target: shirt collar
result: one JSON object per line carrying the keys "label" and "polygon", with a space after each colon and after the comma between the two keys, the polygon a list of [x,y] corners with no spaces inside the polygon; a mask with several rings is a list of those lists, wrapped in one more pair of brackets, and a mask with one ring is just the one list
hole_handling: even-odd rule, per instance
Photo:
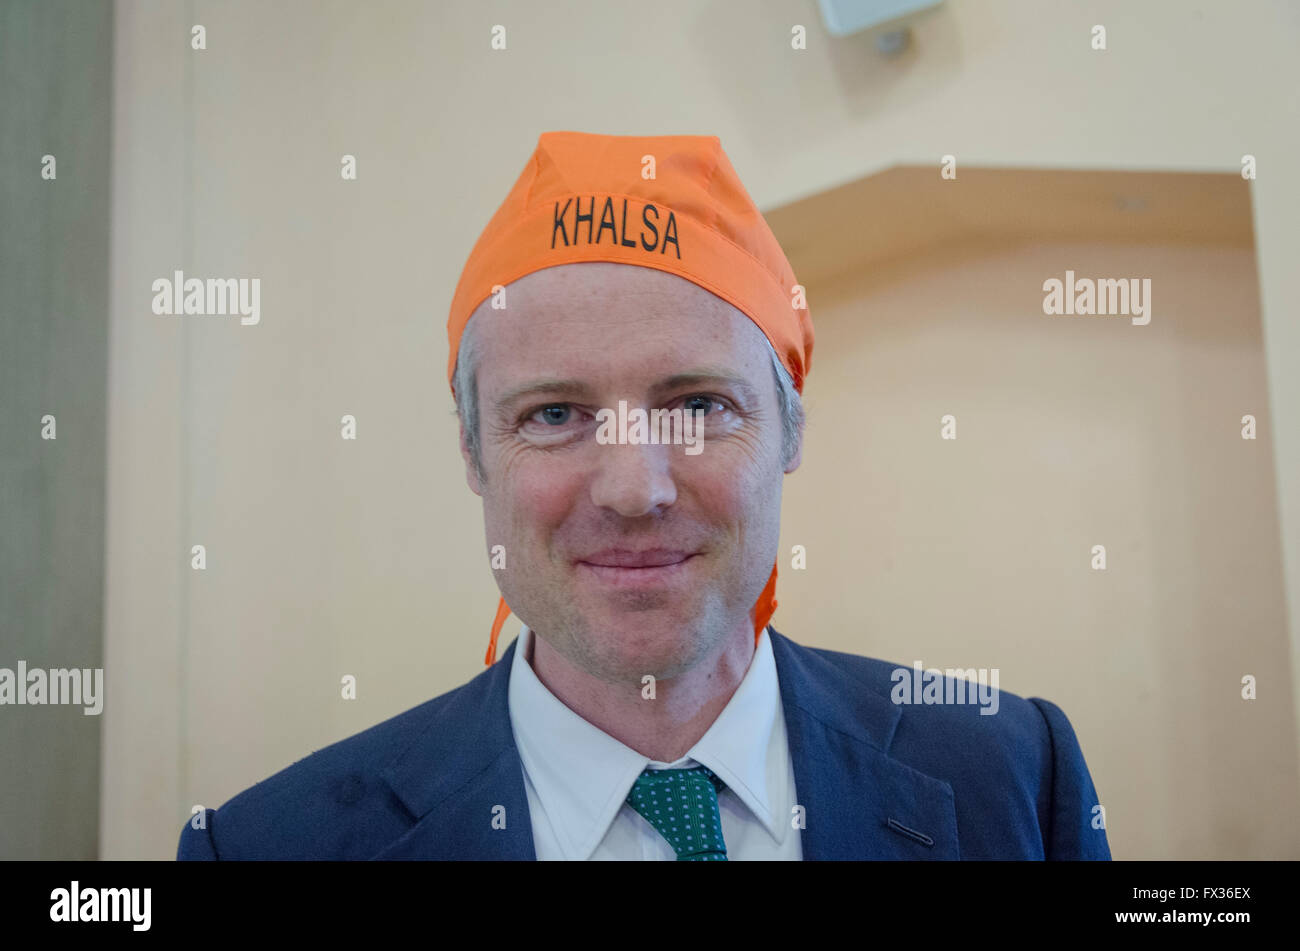
{"label": "shirt collar", "polygon": [[787,780],[788,748],[782,749],[784,732],[777,729],[777,717],[783,716],[775,660],[766,630],[742,681],[710,728],[683,758],[671,764],[651,760],[589,723],[557,699],[537,677],[530,664],[532,632],[524,624],[515,647],[509,683],[509,707],[512,727],[523,765],[565,855],[570,859],[588,860],[604,838],[634,782],[644,769],[704,765],[711,769],[743,803],[779,845],[790,827],[774,810]]}

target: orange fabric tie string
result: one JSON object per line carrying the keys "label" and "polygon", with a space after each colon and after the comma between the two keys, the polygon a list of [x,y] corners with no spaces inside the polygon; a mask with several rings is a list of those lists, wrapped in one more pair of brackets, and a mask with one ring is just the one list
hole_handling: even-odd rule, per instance
{"label": "orange fabric tie string", "polygon": [[[777,567],[775,562],[770,576],[756,604],[754,618],[755,644],[756,649],[762,632],[768,625],[778,605],[774,596],[777,577]],[[499,635],[506,619],[511,611],[504,598],[499,598],[499,603],[494,621],[491,628],[489,643],[485,658],[485,666],[491,666],[495,661]]]}
{"label": "orange fabric tie string", "polygon": [[490,666],[495,662],[498,637],[506,619],[511,612],[504,598],[500,598],[495,618],[491,628],[490,639],[485,659],[485,666]]}

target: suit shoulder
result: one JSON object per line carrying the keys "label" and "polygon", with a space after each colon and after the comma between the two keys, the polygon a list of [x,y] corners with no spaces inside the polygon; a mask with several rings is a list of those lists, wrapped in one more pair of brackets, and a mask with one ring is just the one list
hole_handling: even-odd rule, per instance
{"label": "suit shoulder", "polygon": [[[819,648],[805,648],[855,681],[865,690],[888,700],[910,716],[924,721],[931,728],[940,727],[976,729],[978,735],[997,735],[1008,730],[1018,737],[1036,742],[1046,740],[1044,718],[1036,705],[1047,701],[1030,700],[999,688],[1000,671],[969,668],[922,669],[918,674],[916,665],[904,665],[876,658]],[[1052,709],[1064,720],[1064,713],[1052,704]]]}
{"label": "suit shoulder", "polygon": [[[315,751],[231,798],[218,809],[206,811],[208,850],[220,859],[368,859],[380,845],[400,835],[414,820],[383,779],[384,770],[431,728],[481,708],[487,671],[467,683],[357,733]],[[188,822],[182,834],[181,855],[197,847],[195,832]]]}
{"label": "suit shoulder", "polygon": [[825,683],[837,682],[842,690],[864,694],[854,706],[873,717],[883,710],[897,711],[883,752],[915,769],[952,784],[955,791],[969,795],[970,789],[1021,789],[1034,799],[1045,782],[1050,787],[1052,767],[1052,736],[1048,722],[1037,703],[998,688],[998,671],[917,668],[910,665],[820,648],[803,648],[816,658],[809,663],[829,665],[838,675],[823,672]]}
{"label": "suit shoulder", "polygon": [[823,681],[873,696],[859,707],[879,717],[883,698],[897,714],[884,751],[893,759],[949,785],[953,793],[964,858],[1110,858],[1104,828],[1094,824],[1098,798],[1072,726],[1059,705],[1037,697],[1028,699],[997,688],[998,670],[930,669],[824,649],[802,648],[816,658],[808,663],[830,665],[842,676],[824,675]]}

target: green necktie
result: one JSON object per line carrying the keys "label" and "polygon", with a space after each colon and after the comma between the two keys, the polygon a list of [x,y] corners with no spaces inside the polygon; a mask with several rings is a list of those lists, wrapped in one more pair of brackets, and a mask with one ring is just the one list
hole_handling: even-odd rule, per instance
{"label": "green necktie", "polygon": [[658,770],[646,769],[635,781],[626,802],[664,837],[677,853],[677,861],[727,861],[726,848],[723,838],[717,796],[726,785],[707,767],[701,765],[696,767]]}

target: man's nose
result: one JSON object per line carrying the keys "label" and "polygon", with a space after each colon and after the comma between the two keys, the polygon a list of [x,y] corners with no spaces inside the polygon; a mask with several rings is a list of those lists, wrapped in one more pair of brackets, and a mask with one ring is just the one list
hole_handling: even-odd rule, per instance
{"label": "man's nose", "polygon": [[591,485],[592,501],[596,506],[609,509],[624,517],[633,518],[653,513],[658,509],[672,505],[676,499],[676,486],[672,477],[669,454],[674,447],[660,444],[606,444],[598,446],[596,473]]}

